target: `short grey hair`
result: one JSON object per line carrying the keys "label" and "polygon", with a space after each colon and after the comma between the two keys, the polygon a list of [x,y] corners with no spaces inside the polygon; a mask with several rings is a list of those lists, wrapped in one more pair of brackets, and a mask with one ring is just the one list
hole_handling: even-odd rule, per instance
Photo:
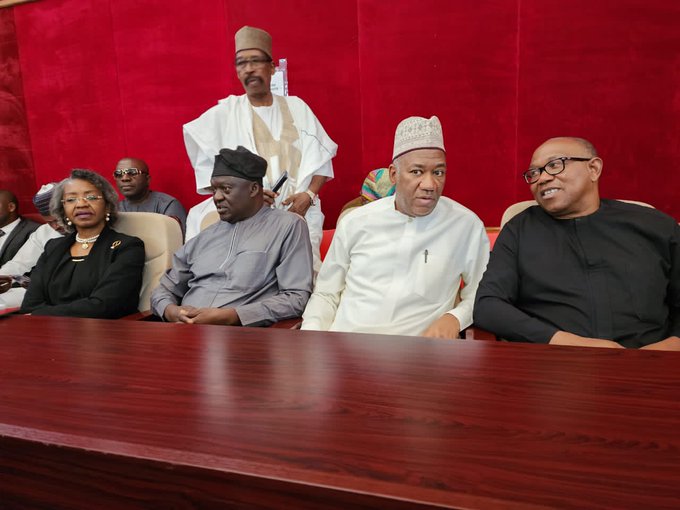
{"label": "short grey hair", "polygon": [[77,179],[86,181],[92,184],[99,190],[103,197],[105,202],[105,209],[110,214],[109,226],[115,225],[118,215],[118,195],[111,184],[101,175],[93,171],[86,169],[73,169],[69,177],[58,183],[55,188],[50,201],[50,212],[64,228],[68,232],[73,232],[73,227],[68,225],[62,200],[63,198],[65,185],[73,180]]}
{"label": "short grey hair", "polygon": [[598,157],[598,153],[596,149],[593,144],[589,141],[583,138],[576,137],[572,137],[572,139],[580,143],[587,152],[590,157],[595,158],[593,157]]}

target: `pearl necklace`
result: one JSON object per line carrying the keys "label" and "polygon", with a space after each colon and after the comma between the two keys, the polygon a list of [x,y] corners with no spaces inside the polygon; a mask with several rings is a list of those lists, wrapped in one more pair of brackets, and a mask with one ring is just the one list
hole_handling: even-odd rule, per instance
{"label": "pearl necklace", "polygon": [[89,238],[81,238],[77,233],[76,235],[76,242],[81,243],[83,243],[81,245],[82,249],[86,250],[90,248],[90,243],[94,243],[98,238],[101,235],[99,234]]}

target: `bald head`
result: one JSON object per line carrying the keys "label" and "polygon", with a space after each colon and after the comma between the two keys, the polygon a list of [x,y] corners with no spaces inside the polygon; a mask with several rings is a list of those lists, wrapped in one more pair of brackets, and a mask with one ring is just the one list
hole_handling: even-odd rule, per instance
{"label": "bald head", "polygon": [[596,149],[593,144],[589,141],[583,138],[575,137],[555,137],[549,139],[544,142],[541,146],[551,143],[560,143],[564,142],[569,143],[573,143],[579,145],[584,151],[583,155],[587,157],[597,157],[598,153]]}
{"label": "bald head", "polygon": [[17,204],[18,202],[15,194],[12,192],[8,190],[0,190],[0,199]]}
{"label": "bald head", "polygon": [[17,219],[19,210],[18,201],[14,193],[8,190],[0,190],[0,228],[1,228]]}
{"label": "bald head", "polygon": [[142,159],[127,157],[119,161],[114,172],[114,177],[118,188],[122,195],[128,200],[133,203],[138,203],[144,201],[148,196],[150,192],[149,186],[150,182],[150,177],[147,164]]}
{"label": "bald head", "polygon": [[148,173],[148,167],[145,161],[141,160],[142,159],[136,158],[127,157],[120,160],[117,165],[117,168],[123,167],[128,168],[136,168],[144,172]]}

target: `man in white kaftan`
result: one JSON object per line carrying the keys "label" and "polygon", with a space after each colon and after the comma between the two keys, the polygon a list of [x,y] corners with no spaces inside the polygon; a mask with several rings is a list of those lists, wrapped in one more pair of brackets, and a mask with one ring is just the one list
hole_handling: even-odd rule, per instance
{"label": "man in white kaftan", "polygon": [[331,245],[318,276],[315,288],[303,315],[302,329],[427,336],[445,338],[458,338],[460,330],[471,325],[475,294],[489,258],[489,243],[483,224],[475,214],[453,200],[441,196],[446,174],[446,162],[441,127],[437,118],[410,117],[399,124],[395,138],[394,159],[389,171],[396,188],[395,195],[381,199],[350,212],[338,225]]}
{"label": "man in white kaftan", "polygon": [[[244,27],[236,33],[236,65],[237,73],[246,93],[240,96],[233,95],[221,100],[195,120],[184,125],[183,130],[187,153],[195,170],[197,193],[207,193],[215,155],[223,148],[234,148],[241,145],[266,159],[269,166],[264,181],[266,201],[280,208],[286,208],[305,217],[310,232],[316,271],[320,265],[319,248],[322,236],[324,218],[317,195],[324,182],[333,177],[332,159],[337,151],[337,146],[329,137],[309,107],[300,98],[279,96],[271,93],[270,82],[275,69],[271,55],[271,37],[264,31],[249,27]],[[211,198],[191,208],[187,221],[186,240],[193,238],[201,229],[204,218],[215,209]],[[270,190],[284,171],[288,171],[288,179],[276,195]]]}

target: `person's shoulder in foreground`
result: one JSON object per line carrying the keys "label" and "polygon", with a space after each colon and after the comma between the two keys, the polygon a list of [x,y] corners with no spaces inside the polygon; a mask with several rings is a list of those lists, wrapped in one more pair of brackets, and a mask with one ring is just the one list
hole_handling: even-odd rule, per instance
{"label": "person's shoulder in foreground", "polygon": [[508,222],[499,235],[478,292],[474,318],[475,324],[507,340],[568,345],[662,349],[680,349],[680,268],[679,229],[675,220],[654,209],[618,201],[600,199],[599,184],[604,162],[590,142],[580,138],[563,137],[548,140],[534,152],[529,169],[523,174],[539,206],[531,207]]}

